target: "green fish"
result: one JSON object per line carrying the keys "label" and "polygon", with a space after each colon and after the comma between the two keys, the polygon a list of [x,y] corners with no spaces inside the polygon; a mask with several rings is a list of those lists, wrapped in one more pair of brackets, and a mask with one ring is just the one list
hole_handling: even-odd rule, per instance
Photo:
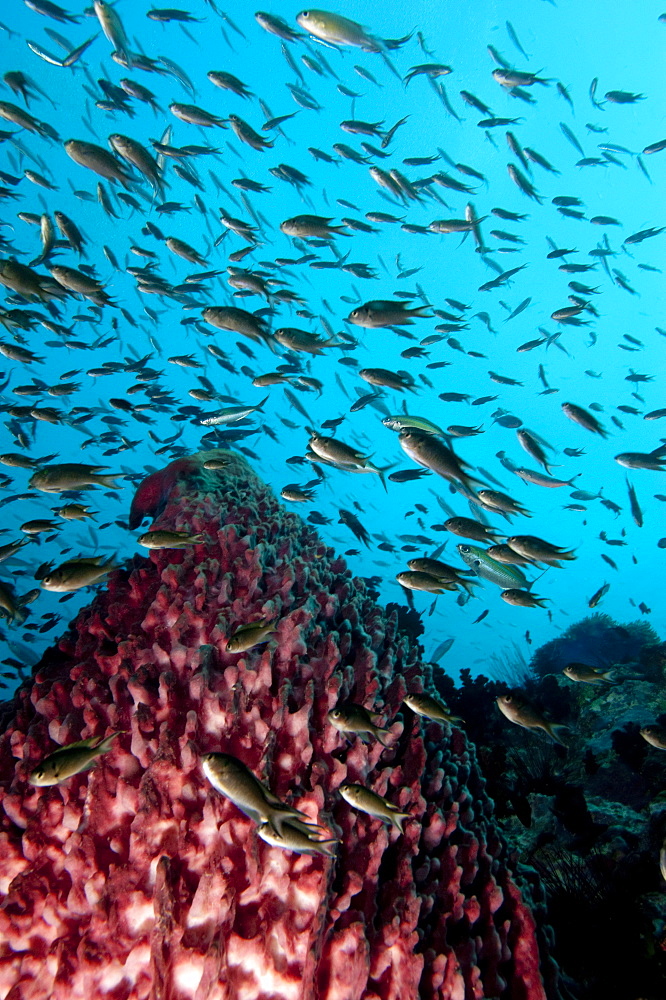
{"label": "green fish", "polygon": [[93,737],[72,743],[60,748],[48,756],[38,765],[31,772],[28,780],[32,785],[40,787],[55,785],[93,766],[97,758],[110,750],[112,740],[125,731],[116,731],[105,737]]}
{"label": "green fish", "polygon": [[504,589],[529,589],[529,584],[524,574],[515,567],[503,564],[498,562],[488,555],[485,549],[464,543],[457,546],[458,551],[465,563],[476,572],[479,577]]}

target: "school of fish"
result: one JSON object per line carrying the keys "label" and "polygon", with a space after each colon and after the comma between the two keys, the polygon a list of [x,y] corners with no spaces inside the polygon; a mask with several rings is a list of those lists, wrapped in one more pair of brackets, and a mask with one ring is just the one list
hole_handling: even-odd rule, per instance
{"label": "school of fish", "polygon": [[[0,598],[7,689],[62,620],[60,603],[97,584],[136,549],[187,547],[204,541],[196,532],[129,531],[127,512],[132,486],[158,463],[201,448],[237,447],[332,541],[361,543],[346,552],[386,593],[431,615],[428,635],[489,619],[487,645],[496,648],[502,632],[525,628],[523,609],[544,609],[552,626],[598,605],[612,587],[644,615],[651,609],[625,582],[638,562],[630,535],[649,523],[644,502],[666,468],[660,377],[627,356],[659,345],[666,334],[652,305],[661,272],[649,252],[666,228],[623,210],[625,192],[658,187],[666,141],[653,131],[649,94],[620,88],[605,58],[589,70],[586,89],[568,82],[557,65],[541,66],[549,40],[531,26],[532,57],[509,20],[456,64],[443,28],[429,35],[392,10],[395,38],[374,28],[372,5],[359,5],[363,23],[336,11],[226,12],[211,0],[175,10],[107,3],[70,11],[48,0],[25,0],[20,25],[0,23],[5,42],[0,109],[0,260],[3,441],[0,503],[5,511]],[[232,638],[238,650],[271,637],[271,621]],[[636,317],[611,346],[606,317]],[[644,138],[627,147],[626,122]],[[587,518],[607,526],[595,535]]]}

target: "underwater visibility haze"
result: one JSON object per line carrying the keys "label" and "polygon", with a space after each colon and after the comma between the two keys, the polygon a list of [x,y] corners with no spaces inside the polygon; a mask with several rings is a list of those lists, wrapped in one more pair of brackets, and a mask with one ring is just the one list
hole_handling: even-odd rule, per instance
{"label": "underwater visibility haze", "polygon": [[[326,11],[283,1],[271,12],[205,0],[170,9],[139,2],[13,0],[3,8],[0,107],[0,411],[0,689],[3,693],[1,893],[5,896],[0,997],[106,997],[501,998],[571,1000],[613,996],[603,950],[625,947],[618,998],[656,1000],[666,983],[666,811],[660,807],[666,730],[663,571],[666,550],[665,217],[666,125],[663,114],[665,14],[651,1],[525,0],[377,5],[353,0]],[[623,938],[614,916],[626,909],[632,930]],[[593,926],[586,964],[576,938]]]}

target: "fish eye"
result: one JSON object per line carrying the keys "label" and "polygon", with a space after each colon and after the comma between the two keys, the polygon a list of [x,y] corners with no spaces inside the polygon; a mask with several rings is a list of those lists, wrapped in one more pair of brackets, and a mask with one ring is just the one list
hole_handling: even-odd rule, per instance
{"label": "fish eye", "polygon": [[460,544],[458,547],[461,553],[466,553],[470,551],[469,546],[464,544]]}

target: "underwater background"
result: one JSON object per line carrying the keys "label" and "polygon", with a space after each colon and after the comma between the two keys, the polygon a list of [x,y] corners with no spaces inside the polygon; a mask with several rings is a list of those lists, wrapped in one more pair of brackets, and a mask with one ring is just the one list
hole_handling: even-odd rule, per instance
{"label": "underwater background", "polygon": [[[96,520],[60,522],[5,562],[3,578],[21,594],[32,589],[38,567],[75,555],[103,555],[122,561],[141,549],[126,528],[131,485],[166,458],[197,449],[208,430],[199,421],[217,410],[188,396],[204,375],[227,400],[253,407],[269,396],[263,410],[203,441],[233,441],[275,489],[319,479],[303,457],[311,428],[352,444],[392,471],[417,468],[381,419],[404,408],[441,426],[483,427],[482,434],[453,441],[457,452],[485,484],[508,493],[533,513],[531,520],[488,518],[498,532],[524,531],[575,552],[576,560],[549,570],[534,586],[546,609],[506,606],[493,583],[474,588],[473,601],[454,593],[412,595],[425,620],[427,655],[451,637],[446,670],[480,672],[515,644],[523,657],[585,614],[590,597],[608,583],[600,608],[621,622],[645,616],[659,633],[663,611],[659,596],[664,543],[662,473],[619,466],[615,454],[659,448],[662,421],[644,416],[663,407],[661,363],[663,347],[663,158],[640,152],[662,139],[663,25],[656,5],[530,2],[455,6],[346,4],[344,14],[361,22],[373,37],[410,39],[386,54],[319,44],[296,25],[297,5],[283,3],[275,13],[302,36],[290,42],[262,28],[245,3],[221,12],[202,2],[186,8],[196,21],[160,23],[148,18],[149,4],[117,6],[131,48],[158,61],[161,72],[128,71],[116,63],[92,9],[65,25],[14,1],[4,12],[3,66],[27,74],[38,86],[29,111],[58,131],[60,142],[15,128],[2,144],[5,253],[27,263],[41,255],[39,227],[17,219],[17,212],[66,212],[86,238],[84,265],[90,266],[118,308],[73,299],[49,305],[63,331],[6,328],[4,341],[18,341],[44,361],[26,364],[4,359],[5,451],[108,466],[124,488],[83,493]],[[405,600],[395,577],[412,557],[430,553],[447,540],[443,558],[464,568],[454,546],[463,541],[440,528],[448,516],[479,516],[436,474],[382,488],[379,479],[324,467],[311,504],[291,504],[347,557],[353,573],[374,579],[383,600]],[[61,143],[73,137],[107,147],[107,135],[120,131],[150,148],[170,125],[170,143],[218,149],[183,159],[164,158],[164,191],[156,195],[137,172],[129,205],[121,189],[69,159]],[[354,339],[315,356],[272,348],[203,323],[202,308],[233,303],[249,310],[266,309],[270,328],[287,326]],[[39,629],[70,618],[90,592],[39,595],[23,628],[16,622],[2,627],[7,658],[34,663],[50,638]],[[228,256],[248,242],[221,225],[219,211],[257,227],[255,247],[235,266],[259,272],[299,296],[294,304],[240,294],[227,284]],[[4,468],[3,538],[14,542],[26,520],[51,517],[63,498],[28,489],[30,470]],[[344,320],[356,304],[404,294],[447,313],[390,330],[357,328]],[[279,231],[281,221],[303,213],[358,220],[376,231],[349,228],[329,246],[296,241]],[[195,104],[216,115],[238,114],[274,146],[257,151],[220,127],[202,129],[171,114],[172,101]],[[520,425],[545,444],[553,476],[575,483],[552,490],[523,482],[500,463],[500,451],[515,466],[544,470],[521,449],[515,432]],[[470,191],[425,182],[412,197],[389,192],[369,175],[370,166],[398,170],[413,183],[441,172]],[[470,201],[481,222],[481,249],[471,234],[427,232],[433,219],[462,219]],[[370,366],[409,372],[414,392],[369,386],[357,372]],[[117,87],[128,76],[154,92],[155,108],[130,97],[117,110],[99,80]],[[251,380],[282,365],[321,381],[321,392],[296,382],[256,389]],[[546,80],[513,93],[493,78],[498,61]],[[560,406],[567,401],[592,410],[608,433],[606,440],[565,418]],[[146,294],[124,268],[148,265],[177,293]],[[345,133],[339,122],[358,119],[386,130],[406,116],[385,150],[379,136]],[[174,255],[145,226],[186,241],[206,262],[198,267]],[[591,306],[563,325],[550,314],[569,305],[571,280],[595,291],[578,295]],[[233,73],[254,96],[246,99],[214,86],[205,74],[213,69]],[[26,44],[59,57],[93,36],[93,41],[71,68],[50,65]],[[340,508],[355,513],[371,537],[366,547],[339,520]],[[544,157],[553,170],[512,154],[505,133]],[[535,198],[522,193],[506,170],[513,162],[535,187]],[[401,223],[368,223],[367,212],[385,212],[425,231],[405,232]],[[151,382],[121,368],[141,358],[157,375]],[[296,186],[270,171],[284,163],[308,178]],[[32,419],[26,406],[55,406],[54,423]],[[445,65],[452,72],[435,77],[408,71],[424,64]],[[56,247],[49,261],[78,266],[75,252]],[[243,176],[270,188],[258,194],[231,184]],[[220,271],[188,294],[188,274]],[[401,353],[436,335],[423,357],[404,358]],[[21,177],[26,167],[46,176],[54,191]],[[626,480],[636,492],[643,524],[632,518]],[[352,413],[352,402],[375,389],[380,399]],[[359,164],[331,148],[341,142],[368,160]],[[519,272],[488,292],[479,287],[515,267]],[[554,198],[575,199],[576,218],[562,213]],[[48,387],[75,382],[71,395],[50,397]],[[182,368],[167,358],[188,354],[201,368]],[[262,133],[266,118],[295,114],[278,127]],[[526,217],[515,223],[490,214],[494,207]],[[464,102],[462,90],[492,110],[489,116]],[[508,126],[479,127],[488,117],[518,119]],[[618,91],[641,99],[621,104],[603,96]],[[593,268],[573,275],[559,269],[564,262]],[[624,240],[653,227],[660,231],[633,244]],[[173,170],[183,162],[194,177],[185,182]],[[414,167],[403,161],[437,156],[432,164]],[[554,246],[577,252],[548,260]],[[159,213],[164,200],[181,206],[171,214]],[[497,384],[489,370],[521,385]],[[334,162],[315,158],[308,149],[323,150]],[[462,401],[443,401],[441,394],[465,394]],[[389,158],[367,154],[363,140]],[[97,201],[100,180],[108,210]],[[156,256],[135,256],[133,244]],[[324,422],[344,418],[331,432]]]}
{"label": "underwater background", "polygon": [[[530,1000],[660,1000],[666,983],[666,849],[663,559],[666,548],[666,397],[663,393],[666,127],[663,111],[665,14],[656,4],[554,0],[402,5],[348,1],[335,10],[353,25],[342,38],[290,1],[267,12],[197,0],[175,10],[122,0],[113,7],[12,0],[2,8],[0,402],[3,426],[0,460],[0,685],[5,741],[0,759],[3,820],[2,890],[15,900],[24,889],[16,872],[49,854],[54,872],[80,836],[89,781],[96,859],[114,897],[151,911],[155,859],[168,853],[160,894],[180,863],[195,897],[189,828],[209,871],[213,823],[239,865],[249,823],[206,785],[181,725],[197,733],[202,751],[231,750],[255,771],[267,732],[287,759],[272,775],[280,796],[298,794],[332,834],[304,853],[338,856],[328,886],[321,856],[307,869],[336,934],[345,932],[345,892],[367,919],[351,951],[391,952],[382,934],[406,899],[441,895],[444,918],[404,931],[389,979],[337,989],[322,973],[308,996],[526,997]],[[221,533],[219,565],[235,575],[223,625],[202,613],[196,640],[172,610],[201,591],[194,547],[144,546],[148,514]],[[91,729],[117,729],[124,711],[135,727],[91,773],[40,797],[28,776],[33,763]],[[253,651],[219,698],[191,680],[230,654],[231,625],[261,612],[252,602],[271,593],[280,639]],[[339,693],[380,704],[387,741],[337,745],[322,716]],[[353,816],[336,795],[343,766],[399,801],[406,830]],[[518,591],[488,579],[483,554],[464,561],[458,546],[483,546],[527,535],[541,552],[519,565]],[[38,917],[11,902],[0,915],[7,948],[0,956],[0,996],[29,974],[23,927]],[[432,423],[459,463],[453,472],[411,459],[396,425]],[[108,582],[50,587],[62,564],[82,556],[121,568]],[[139,602],[139,579],[147,602],[174,599],[164,614],[180,659],[146,653],[155,623]],[[49,468],[83,462],[112,478],[89,489],[43,489]],[[436,557],[464,573],[451,590],[403,575],[418,557]],[[207,309],[232,306],[253,313],[259,334],[218,328]],[[162,790],[187,829],[171,852],[160,840]],[[100,900],[71,900],[52,871],[44,895],[62,900],[62,925]],[[100,173],[75,161],[71,139],[115,152]],[[100,283],[86,297],[53,285],[60,264]],[[280,852],[284,892],[302,892],[303,855]],[[448,705],[444,716],[420,716],[403,698],[430,689]],[[187,456],[217,448],[237,450],[236,476]],[[353,317],[397,306],[417,310],[412,320],[360,326]],[[322,434],[356,450],[356,461],[327,462],[314,446]],[[142,144],[149,176],[116,154],[111,134]],[[410,961],[440,932],[445,943],[420,980]],[[478,489],[502,491],[518,506],[509,516],[478,503]],[[105,822],[122,801],[138,807],[136,825],[123,815],[107,851]],[[326,235],[287,235],[284,222],[317,215]],[[62,237],[55,213],[63,213],[83,236],[81,254]],[[207,996],[195,964],[182,975],[183,996]],[[451,518],[471,518],[487,541],[451,530]],[[92,516],[66,520],[57,512],[67,504],[85,504]],[[36,285],[19,287],[12,260],[30,268]],[[228,528],[241,510],[254,547]],[[237,729],[229,692],[250,704]],[[305,331],[294,350],[281,344],[283,328]],[[254,858],[276,863],[251,828]],[[491,945],[473,931],[476,899]],[[263,941],[259,924],[245,915],[248,941]],[[132,699],[116,678],[134,666]],[[73,936],[63,948],[95,964]],[[163,910],[177,924],[177,906],[164,889]],[[401,893],[380,895],[396,870]],[[298,746],[289,719],[304,711]],[[76,816],[60,824],[59,795]],[[122,662],[119,636],[127,626],[129,652]],[[153,977],[176,975],[165,957]],[[344,679],[332,674],[337,640]],[[320,700],[305,690],[311,667]],[[135,913],[137,935],[154,933]],[[155,850],[132,854],[142,836]]]}

